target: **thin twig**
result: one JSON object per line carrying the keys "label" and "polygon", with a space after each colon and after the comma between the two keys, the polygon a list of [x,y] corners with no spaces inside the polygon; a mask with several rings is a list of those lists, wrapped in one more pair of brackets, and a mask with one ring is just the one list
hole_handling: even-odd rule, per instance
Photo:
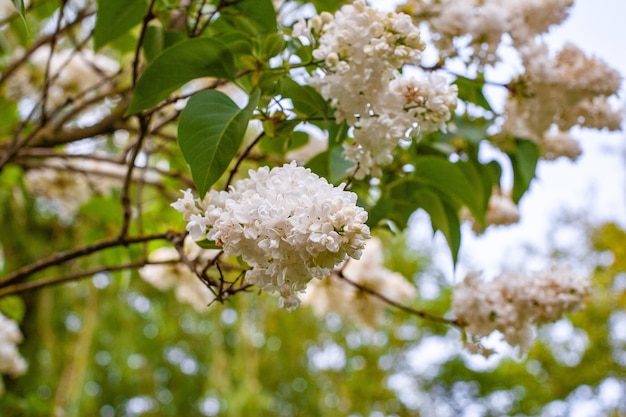
{"label": "thin twig", "polygon": [[141,47],[143,43],[149,22],[155,17],[153,10],[156,0],[151,0],[145,15],[144,15],[141,29],[135,50],[134,58],[132,66],[132,85],[134,89],[138,78],[140,55],[141,51]]}
{"label": "thin twig", "polygon": [[454,319],[437,316],[424,311],[413,308],[397,302],[383,295],[376,291],[369,288],[346,277],[342,270],[337,270],[333,275],[343,280],[359,290],[381,300],[389,305],[421,318],[440,323],[451,325],[458,327],[462,327],[461,323],[458,319]]}
{"label": "thin twig", "polygon": [[239,167],[243,161],[246,157],[251,151],[260,141],[265,135],[265,132],[261,132],[246,148],[238,158],[235,164],[231,170],[229,176],[225,185],[223,189],[227,190],[237,172]]}

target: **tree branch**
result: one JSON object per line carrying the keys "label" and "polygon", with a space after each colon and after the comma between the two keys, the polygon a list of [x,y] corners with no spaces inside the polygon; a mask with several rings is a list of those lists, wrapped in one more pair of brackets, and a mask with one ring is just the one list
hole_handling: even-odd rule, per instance
{"label": "tree branch", "polygon": [[96,243],[73,249],[56,253],[33,263],[20,268],[4,277],[0,282],[0,288],[4,288],[13,283],[24,279],[32,275],[55,265],[59,265],[71,260],[92,254],[107,249],[119,246],[124,246],[156,240],[166,240],[171,241],[175,240],[178,234],[170,231],[170,232],[143,236],[129,237],[118,237],[101,241]]}
{"label": "tree branch", "polygon": [[454,319],[437,316],[424,311],[413,308],[397,302],[369,288],[346,277],[341,270],[336,270],[333,275],[343,280],[357,289],[374,297],[398,309],[421,318],[436,322],[455,326],[461,328],[462,324],[458,319]]}

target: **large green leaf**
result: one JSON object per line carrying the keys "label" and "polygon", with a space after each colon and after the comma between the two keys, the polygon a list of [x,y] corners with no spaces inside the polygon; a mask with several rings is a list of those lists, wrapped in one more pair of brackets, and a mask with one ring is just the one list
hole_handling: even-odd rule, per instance
{"label": "large green leaf", "polygon": [[244,109],[240,109],[228,96],[221,92],[214,90],[209,90],[194,94],[181,114],[178,129],[178,142],[184,156],[190,167],[193,179],[199,193],[202,197],[208,190],[223,174],[235,156],[241,144],[251,116],[257,105],[259,98],[258,90],[251,96],[248,104]]}
{"label": "large green leaf", "polygon": [[332,183],[338,183],[346,179],[349,174],[349,169],[353,167],[353,164],[345,159],[342,148],[338,147],[332,147],[312,158],[306,165],[309,168],[318,175],[327,178]]}
{"label": "large green leaf", "polygon": [[532,180],[535,176],[535,172],[540,153],[538,146],[533,141],[522,139],[516,139],[516,143],[515,152],[508,154],[512,164],[514,179],[512,194],[513,200],[517,203],[528,189]]}
{"label": "large green leaf", "polygon": [[228,6],[221,9],[221,17],[226,19],[236,28],[252,35],[264,34],[276,32],[277,28],[277,18],[275,9],[272,0],[239,0]]}
{"label": "large green leaf", "polygon": [[310,86],[304,86],[297,83],[290,78],[286,77],[280,81],[280,94],[285,98],[291,99],[293,106],[293,111],[300,117],[305,119],[320,118],[326,119],[329,111],[329,107],[327,102],[315,89]]}
{"label": "large green leaf", "polygon": [[98,50],[111,41],[121,36],[141,22],[146,12],[147,5],[145,0],[98,0],[97,5],[96,22],[94,30],[94,48]]}
{"label": "large green leaf", "polygon": [[457,85],[458,89],[458,98],[467,102],[475,104],[489,111],[493,112],[493,110],[483,93],[484,77],[480,75],[475,79],[473,79],[461,76],[457,76],[457,77],[453,84]]}
{"label": "large green leaf", "polygon": [[480,219],[484,217],[486,208],[479,193],[465,175],[463,171],[455,164],[443,158],[426,156],[418,158],[415,163],[415,169],[413,173],[413,177],[419,180],[420,183],[428,185],[451,198],[462,205],[466,205],[475,217]]}
{"label": "large green leaf", "polygon": [[163,29],[158,25],[149,25],[146,30],[142,46],[145,58],[149,62],[153,61],[164,49],[164,38]]}
{"label": "large green leaf", "polygon": [[406,228],[410,217],[416,210],[421,208],[427,212],[430,217],[434,232],[441,231],[448,243],[453,261],[456,265],[460,243],[460,223],[456,208],[450,199],[438,190],[412,177],[404,177],[389,187],[373,207],[368,210],[369,215],[368,224],[373,227],[384,219],[390,220],[401,229]]}
{"label": "large green leaf", "polygon": [[233,55],[227,45],[217,39],[207,38],[196,38],[179,42],[167,49],[153,60],[139,79],[135,88],[131,103],[127,111],[127,115],[133,114],[155,106],[182,85],[194,79],[204,77],[215,77],[233,80],[236,72]]}

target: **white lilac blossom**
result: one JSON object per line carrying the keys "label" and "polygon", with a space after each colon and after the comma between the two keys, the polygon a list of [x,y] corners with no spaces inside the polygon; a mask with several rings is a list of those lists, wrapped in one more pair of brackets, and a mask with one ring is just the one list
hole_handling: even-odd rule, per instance
{"label": "white lilac blossom", "polygon": [[[27,363],[20,354],[16,345],[22,342],[22,335],[16,322],[6,317],[0,313],[0,374],[4,374],[14,378],[24,374],[27,369]],[[3,387],[1,377],[0,379],[0,395]]]}
{"label": "white lilac blossom", "polygon": [[39,73],[43,76],[49,63],[49,77],[52,81],[49,87],[48,98],[52,105],[62,105],[68,98],[68,94],[82,92],[86,90],[97,90],[103,78],[114,76],[120,69],[120,65],[117,61],[102,54],[96,54],[88,49],[76,51],[68,49],[56,50],[50,59],[50,47],[46,45],[39,48],[29,56],[29,61]]}
{"label": "white lilac blossom", "polygon": [[240,256],[252,268],[246,272],[247,280],[264,290],[281,295],[279,305],[288,309],[296,308],[300,302],[297,294],[305,289],[310,280],[328,275],[331,269],[350,257],[358,259],[370,234],[367,222],[367,211],[356,205],[357,195],[345,190],[345,184],[336,187],[307,169],[297,166],[295,162],[270,169],[266,167],[249,171],[249,178],[237,181],[228,191],[209,191],[202,201],[194,200],[190,191],[186,191],[183,197],[171,205],[182,214],[187,222],[187,229],[194,240],[205,238],[221,246],[226,255]]}
{"label": "white lilac blossom", "polygon": [[438,74],[432,74],[422,80],[414,78],[405,79],[399,70],[405,65],[418,65],[424,48],[418,28],[412,24],[409,16],[402,13],[383,13],[369,7],[362,1],[358,0],[350,5],[344,6],[333,15],[324,12],[305,23],[301,21],[294,28],[294,36],[306,36],[314,45],[313,57],[325,63],[324,70],[314,74],[309,81],[336,110],[335,115],[338,122],[345,121],[353,127],[354,142],[344,144],[344,153],[347,159],[356,164],[354,174],[358,179],[370,174],[380,176],[380,168],[390,163],[393,159],[392,152],[401,140],[415,136],[417,132],[427,132],[445,128],[445,124],[456,106],[457,88],[449,84],[446,78]]}
{"label": "white lilac blossom", "polygon": [[[156,288],[162,291],[168,290],[173,288],[178,301],[190,305],[198,312],[203,312],[210,303],[215,299],[214,295],[188,266],[181,262],[180,255],[174,247],[162,247],[150,253],[148,260],[154,263],[146,265],[139,269],[139,275],[147,282]],[[203,250],[188,237],[184,241],[183,250],[186,257],[190,262],[201,268],[220,252],[216,250]]]}
{"label": "white lilac blossom", "polygon": [[554,129],[545,133],[539,144],[543,158],[547,160],[554,160],[562,156],[575,161],[582,152],[582,151],[577,141],[573,138],[569,132],[563,132],[557,129]]}
{"label": "white lilac blossom", "polygon": [[607,99],[618,92],[621,82],[619,73],[600,60],[586,55],[574,45],[566,44],[555,57],[551,57],[546,44],[531,44],[519,49],[526,72],[512,83],[524,87],[520,97],[512,94],[505,104],[504,119],[502,130],[505,134],[533,140],[540,146],[546,159],[555,159],[563,155],[574,160],[580,153],[580,148],[568,131],[575,126],[599,128],[619,129],[622,117],[621,112],[612,109]]}
{"label": "white lilac blossom", "polygon": [[[322,316],[332,311],[346,314],[351,320],[369,327],[375,327],[382,322],[385,303],[381,300],[356,288],[345,281],[334,276],[330,276],[319,280],[312,280],[303,296],[303,303],[311,305],[316,314]],[[376,238],[372,238],[367,243],[362,256],[359,260],[349,260],[342,270],[343,275],[347,278],[396,302],[402,302],[415,297],[418,290],[401,274],[390,270],[384,267],[383,262],[382,242]]]}
{"label": "white lilac blossom", "polygon": [[464,326],[464,330],[476,338],[487,336],[494,331],[499,331],[508,343],[525,349],[529,347],[532,339],[532,326],[555,321],[566,313],[573,312],[583,307],[583,301],[589,290],[588,280],[578,275],[570,267],[554,267],[548,271],[531,274],[512,272],[502,274],[489,281],[482,280],[478,274],[470,274],[454,288],[452,303],[452,312]]}
{"label": "white lilac blossom", "polygon": [[[110,161],[74,157],[70,158],[47,158],[45,166],[29,168],[25,176],[27,189],[32,195],[46,199],[61,219],[70,219],[74,217],[81,205],[88,201],[94,195],[109,195],[113,189],[121,187],[127,170],[126,166]],[[149,182],[151,177],[147,176],[143,179]]]}
{"label": "white lilac blossom", "polygon": [[[520,214],[519,209],[511,197],[511,190],[501,190],[497,188],[493,190],[492,194],[490,197],[485,218],[485,222],[486,226],[492,226],[510,225],[518,222],[520,218]],[[472,230],[476,233],[483,233],[483,226],[474,219],[469,210],[464,209],[462,213],[462,218],[472,223]]]}
{"label": "white lilac blossom", "polygon": [[520,217],[519,208],[512,199],[510,190],[506,191],[494,190],[489,201],[486,216],[486,225],[509,225],[518,222]]}
{"label": "white lilac blossom", "polygon": [[568,15],[573,0],[409,0],[399,9],[412,16],[416,24],[425,24],[429,31],[436,35],[429,38],[442,57],[457,57],[481,64],[494,64],[499,61],[498,50],[500,45],[510,39],[516,48],[534,41],[535,37],[548,31],[551,26],[561,23]]}

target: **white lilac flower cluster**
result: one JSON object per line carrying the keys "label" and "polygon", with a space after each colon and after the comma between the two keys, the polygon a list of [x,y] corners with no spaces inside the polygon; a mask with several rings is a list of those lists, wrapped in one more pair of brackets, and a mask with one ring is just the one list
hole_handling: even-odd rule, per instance
{"label": "white lilac flower cluster", "polygon": [[[0,374],[4,374],[13,377],[17,377],[24,374],[27,369],[27,363],[19,353],[16,345],[22,342],[22,335],[16,322],[6,317],[0,313]],[[3,390],[3,385],[0,377],[0,395]]]}
{"label": "white lilac flower cluster", "polygon": [[[485,219],[486,226],[491,226],[510,225],[518,222],[520,218],[519,209],[511,197],[511,190],[500,190],[499,188],[493,190],[492,194],[489,201]],[[482,233],[484,228],[481,224],[476,221],[468,210],[464,209],[462,212],[462,219],[470,222],[472,226],[472,230],[476,233]]]}
{"label": "white lilac flower cluster", "polygon": [[77,51],[69,49],[57,50],[50,58],[50,49],[47,45],[37,49],[29,58],[29,62],[43,75],[49,61],[49,76],[52,81],[49,88],[48,97],[52,105],[56,106],[64,103],[68,98],[68,94],[83,92],[89,90],[96,91],[103,78],[115,75],[120,69],[120,65],[117,61],[102,54],[96,54],[88,49]]}
{"label": "white lilac flower cluster", "polygon": [[307,22],[301,21],[294,26],[293,36],[307,36],[314,46],[313,57],[325,63],[325,68],[311,77],[310,82],[335,109],[335,116],[338,122],[345,121],[353,127],[354,142],[344,145],[346,158],[357,164],[354,171],[356,178],[362,178],[371,173],[379,177],[381,167],[387,165],[393,160],[392,152],[401,140],[410,138],[418,133],[444,129],[457,103],[457,87],[449,84],[443,75],[433,73],[423,79],[406,78],[398,71],[403,65],[418,65],[424,45],[417,27],[413,25],[409,16],[402,13],[383,13],[370,8],[362,0],[358,0],[350,5],[345,5],[333,15],[326,12],[314,17]]}
{"label": "white lilac flower cluster", "polygon": [[58,216],[63,219],[70,219],[74,217],[82,204],[86,202],[94,195],[109,195],[114,188],[121,187],[127,168],[123,165],[111,162],[91,159],[90,158],[47,158],[45,166],[30,168],[25,175],[27,190],[33,195],[46,199]]}
{"label": "white lilac flower cluster", "polygon": [[[330,312],[337,312],[346,314],[348,318],[356,322],[373,328],[381,324],[385,305],[381,300],[358,289],[341,279],[333,276],[311,281],[302,299],[304,304],[311,305],[315,313],[319,316],[323,316]],[[377,238],[372,238],[367,243],[362,256],[359,260],[350,260],[342,270],[343,275],[349,279],[396,302],[402,302],[415,297],[417,293],[416,289],[402,274],[386,269],[383,264],[382,242]]]}
{"label": "white lilac flower cluster", "polygon": [[221,246],[226,255],[240,256],[252,268],[246,272],[247,280],[264,290],[279,293],[280,299],[279,306],[289,309],[296,308],[300,302],[297,294],[305,289],[310,280],[328,275],[331,269],[350,257],[358,259],[370,234],[366,221],[368,216],[365,210],[356,205],[357,195],[344,189],[344,184],[336,187],[317,175],[293,163],[274,168],[262,167],[256,171],[250,170],[248,179],[239,180],[227,191],[210,190],[202,200],[195,200],[190,190],[184,191],[184,197],[171,205],[178,211],[183,213],[189,233],[194,240],[205,238]]}
{"label": "white lilac flower cluster", "polygon": [[24,59],[25,50],[17,50],[15,54],[15,60],[25,59],[29,65],[20,66],[20,69],[12,74],[12,82],[8,83],[7,97],[16,101],[26,99],[38,100],[41,96],[41,85],[48,69],[49,83],[47,93],[47,103],[48,109],[70,104],[77,108],[95,97],[107,84],[103,81],[116,75],[121,69],[120,64],[115,60],[105,55],[97,54],[90,50],[57,49],[50,57],[51,51],[49,45],[42,45]]}
{"label": "white lilac flower cluster", "polygon": [[[518,47],[534,39],[537,35],[547,32],[551,26],[561,23],[567,16],[573,0],[409,0],[399,9],[413,16],[416,23],[426,25],[431,35],[430,40],[443,58],[459,57],[467,61],[482,64],[495,64],[499,59],[496,51],[503,41],[510,38],[514,46]],[[508,37],[502,36],[508,33]]]}
{"label": "white lilac flower cluster", "polygon": [[616,130],[620,128],[623,113],[618,110],[613,110],[609,102],[609,97],[617,93],[621,84],[621,77],[618,72],[599,59],[588,57],[576,45],[566,44],[555,57],[550,56],[547,45],[532,44],[519,49],[526,72],[515,81],[524,87],[524,99],[512,95],[505,104],[505,120],[502,130],[515,136],[529,138],[538,143],[545,159],[555,159],[563,155],[574,160],[581,152],[576,140],[571,137],[570,129],[575,126]]}
{"label": "white lilac flower cluster", "polygon": [[[191,269],[181,261],[179,252],[174,247],[162,247],[150,253],[148,260],[154,263],[146,265],[139,269],[139,275],[147,282],[162,291],[174,288],[175,296],[179,302],[191,305],[197,312],[203,312],[206,308],[215,298],[214,294],[205,286]],[[188,236],[184,242],[183,249],[185,257],[192,263],[200,267],[206,264],[220,252],[216,250],[204,250],[194,243]]]}
{"label": "white lilac flower cluster", "polygon": [[589,290],[588,280],[578,275],[569,267],[554,267],[548,271],[532,274],[527,274],[512,272],[502,274],[490,281],[485,281],[477,274],[469,274],[454,290],[452,304],[452,313],[465,325],[464,329],[474,337],[478,338],[487,336],[494,331],[499,331],[508,343],[525,349],[529,347],[532,339],[532,326],[555,321],[564,314],[578,310],[583,306],[583,301]]}

